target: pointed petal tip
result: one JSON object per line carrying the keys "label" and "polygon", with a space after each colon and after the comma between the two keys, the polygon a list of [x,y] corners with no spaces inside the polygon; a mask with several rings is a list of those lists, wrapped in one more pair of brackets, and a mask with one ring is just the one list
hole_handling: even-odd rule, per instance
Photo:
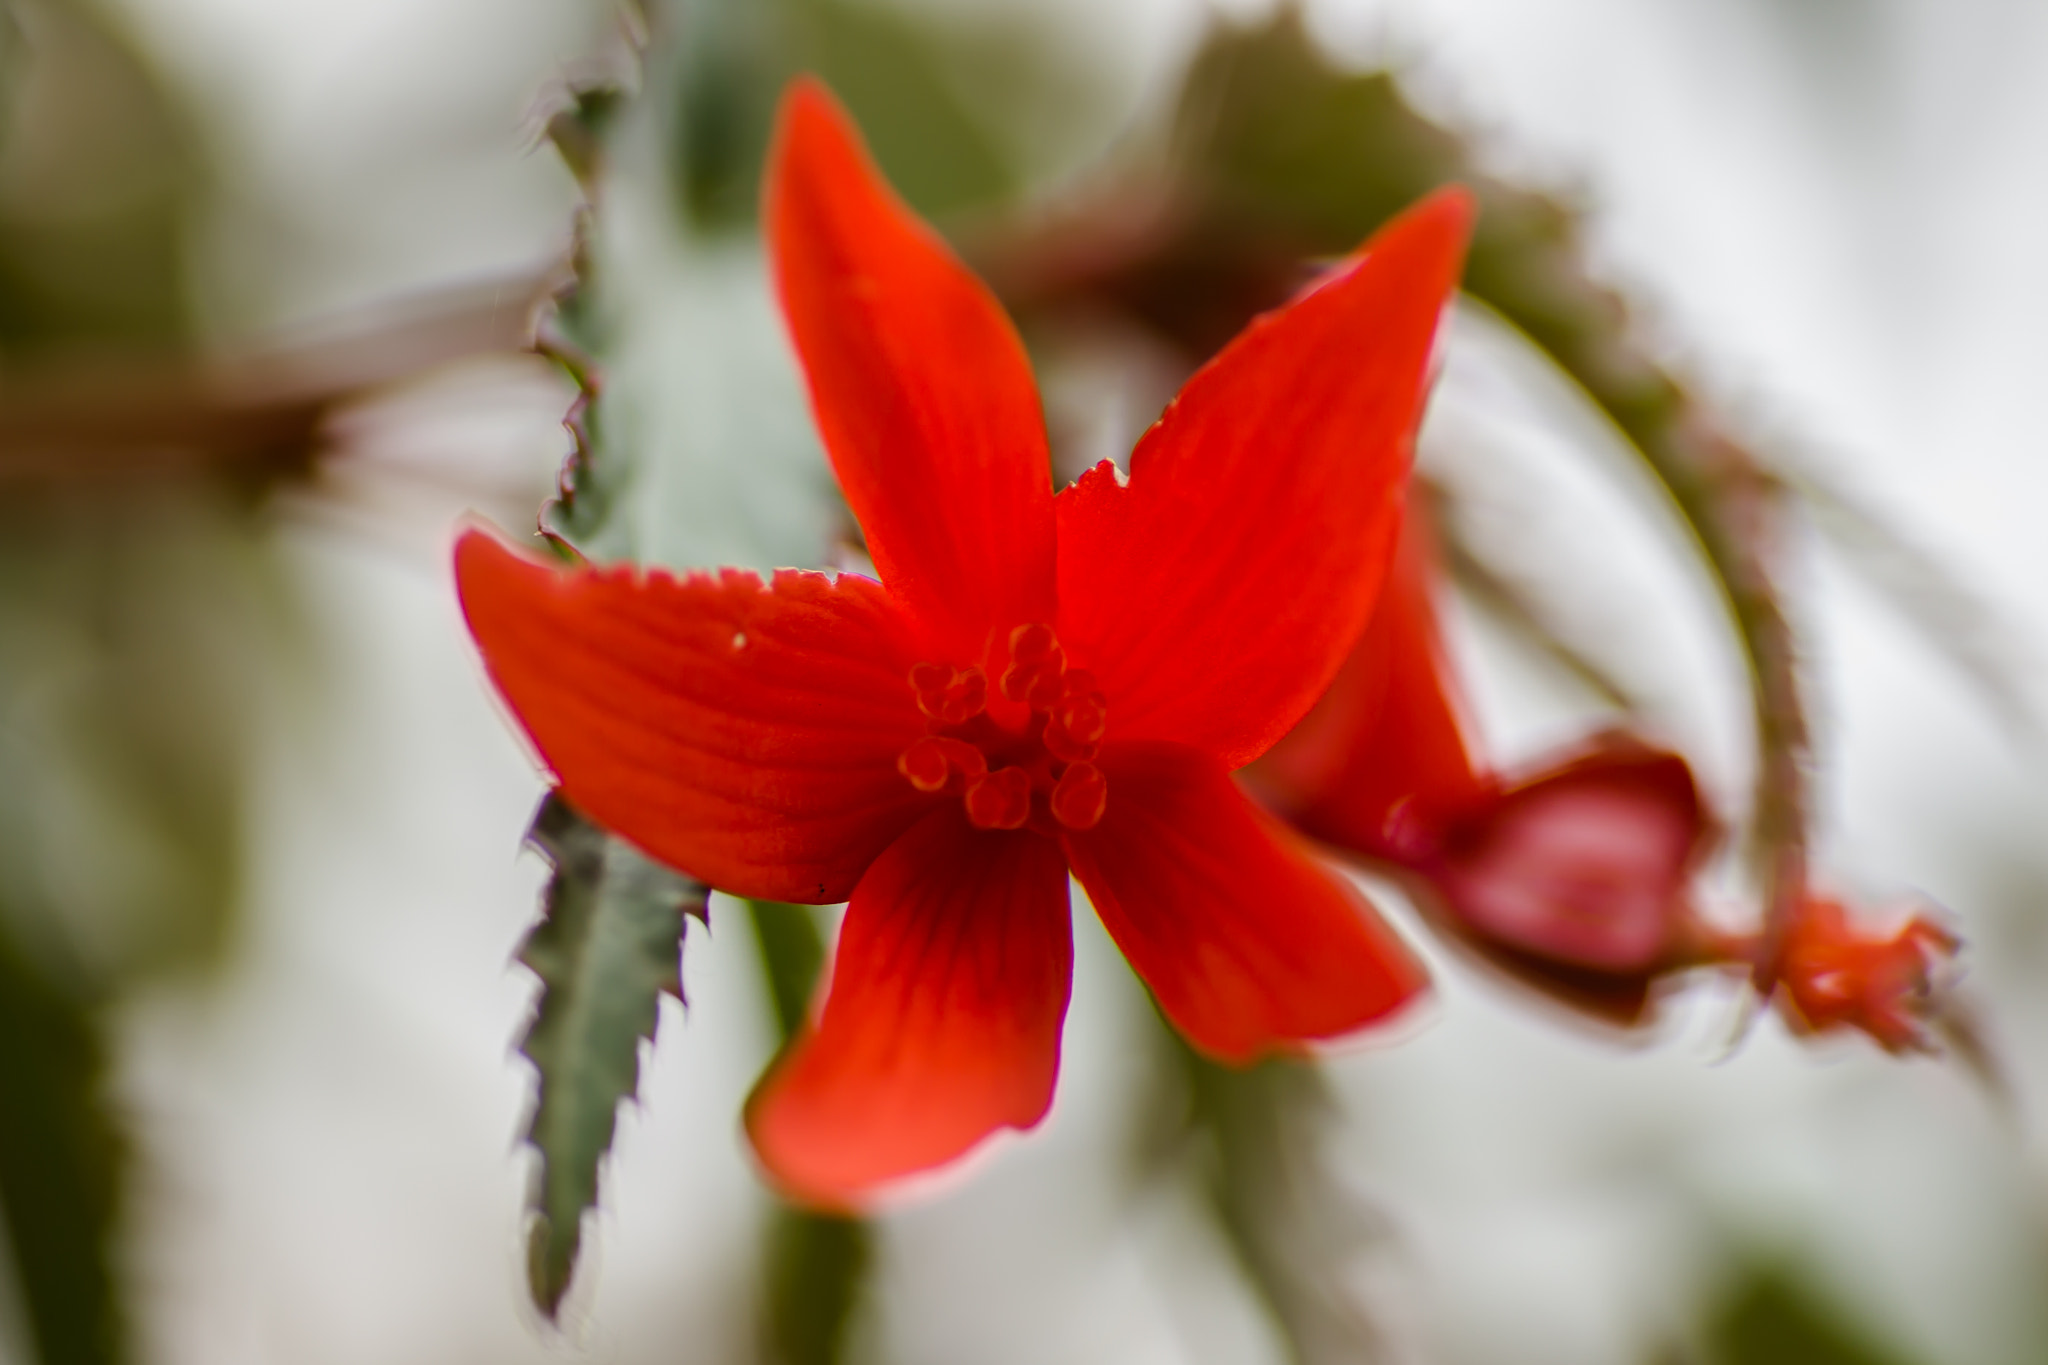
{"label": "pointed petal tip", "polygon": [[459,567],[472,558],[482,549],[500,540],[500,535],[486,523],[474,517],[465,517],[458,524],[451,551],[453,562]]}
{"label": "pointed petal tip", "polygon": [[1455,290],[1478,216],[1478,200],[1470,189],[1455,183],[1435,190],[1396,215],[1375,232],[1362,249],[1363,255],[1392,255],[1407,259],[1412,270],[1427,272],[1426,279],[1447,293]]}
{"label": "pointed petal tip", "polygon": [[1043,414],[1024,347],[997,300],[890,185],[852,118],[824,84],[807,77],[792,82],[783,95],[763,189],[763,221],[773,285],[807,384],[820,435],[883,582],[908,608],[934,649],[974,658],[991,626],[1051,618],[1055,603],[1053,503]]}
{"label": "pointed petal tip", "polygon": [[486,580],[499,576],[505,568],[532,562],[530,556],[523,555],[507,542],[502,532],[479,519],[467,519],[461,524],[451,550],[451,563],[457,594],[467,616],[473,595]]}
{"label": "pointed petal tip", "polygon": [[804,73],[796,76],[786,85],[778,102],[770,160],[771,167],[779,171],[787,159],[796,149],[814,147],[819,137],[845,143],[858,143],[859,135],[851,117],[827,85],[815,75]]}
{"label": "pointed petal tip", "polygon": [[1428,221],[1438,232],[1447,236],[1468,237],[1478,216],[1479,206],[1476,194],[1464,184],[1452,183],[1438,188],[1418,201],[1402,217]]}
{"label": "pointed petal tip", "polygon": [[1400,501],[1448,303],[1457,286],[1477,203],[1468,189],[1451,185],[1418,201],[1285,305],[1261,315],[1189,380],[1133,450],[1128,480],[1091,470],[1060,495],[1060,631],[1107,683],[1120,736],[1203,747],[1235,769],[1262,755],[1321,696],[1368,621],[1398,522]]}
{"label": "pointed petal tip", "polygon": [[762,183],[762,217],[772,246],[783,234],[789,207],[799,185],[829,176],[835,164],[867,162],[864,145],[849,113],[820,79],[807,73],[793,78],[783,91],[777,106]]}

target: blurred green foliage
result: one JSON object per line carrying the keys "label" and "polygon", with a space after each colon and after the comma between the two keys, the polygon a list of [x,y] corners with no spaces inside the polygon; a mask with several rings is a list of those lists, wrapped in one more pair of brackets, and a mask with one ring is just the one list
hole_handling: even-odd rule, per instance
{"label": "blurred green foliage", "polygon": [[[681,71],[675,87],[672,146],[675,182],[691,222],[708,231],[743,226],[754,218],[775,104],[784,83],[799,72],[815,73],[847,105],[892,184],[921,213],[940,220],[999,204],[1019,193],[1024,179],[1017,147],[1003,137],[1023,107],[1043,106],[1063,83],[1059,68],[1070,63],[1035,27],[956,29],[916,20],[900,10],[861,0],[707,0],[677,9]],[[982,96],[971,100],[961,92],[971,84]]]}
{"label": "blurred green foliage", "polygon": [[1252,28],[1218,31],[1188,71],[1174,125],[1176,162],[1213,219],[1200,231],[1247,249],[1279,250],[1296,261],[1343,254],[1430,189],[1458,181],[1476,190],[1482,207],[1462,288],[1506,317],[1584,387],[1630,437],[1646,447],[1668,442],[1685,400],[1676,383],[1636,352],[1626,329],[1627,311],[1618,295],[1593,283],[1585,272],[1581,223],[1570,205],[1484,174],[1464,138],[1417,112],[1390,71],[1347,71],[1335,65],[1315,44],[1295,11],[1287,7],[1271,22]]}
{"label": "blurred green foliage", "polygon": [[93,1365],[118,1358],[124,1336],[119,1295],[109,1272],[106,1241],[116,1216],[125,1152],[100,1090],[105,1067],[104,1046],[91,1015],[0,940],[0,1197],[32,1343],[44,1365]]}
{"label": "blurred green foliage", "polygon": [[[243,794],[253,690],[283,633],[283,592],[250,483],[200,475],[69,477],[60,464],[39,481],[0,489],[0,980],[0,1199],[32,1337],[45,1365],[115,1362],[127,1354],[112,1245],[121,1224],[128,1144],[107,1093],[105,1018],[128,992],[167,973],[209,967],[230,943],[242,867]],[[0,378],[26,393],[52,364],[102,385],[99,407],[119,412],[129,361],[167,357],[190,341],[185,253],[186,222],[208,188],[204,158],[180,106],[116,23],[85,0],[12,0],[0,12]]]}
{"label": "blurred green foliage", "polygon": [[47,349],[170,341],[180,335],[186,320],[183,253],[187,215],[204,188],[201,156],[182,111],[121,31],[82,0],[12,0],[1,13],[0,112],[0,353],[24,354]]}
{"label": "blurred green foliage", "polygon": [[1759,1255],[1743,1263],[1733,1281],[1712,1306],[1701,1327],[1697,1349],[1676,1348],[1665,1354],[1670,1365],[1907,1365],[1908,1358],[1872,1339],[1814,1288],[1805,1275],[1785,1261]]}
{"label": "blurred green foliage", "polygon": [[1160,1049],[1170,1059],[1172,1084],[1153,1100],[1156,1121],[1176,1116],[1176,1130],[1145,1129],[1140,1178],[1169,1173],[1187,1181],[1198,1206],[1208,1214],[1269,1321],[1289,1365],[1336,1365],[1383,1358],[1388,1347],[1355,1284],[1355,1273],[1386,1238],[1380,1213],[1349,1190],[1332,1166],[1329,1146],[1339,1114],[1322,1067],[1311,1061],[1274,1058],[1243,1067],[1224,1066],[1200,1056],[1160,1017]]}

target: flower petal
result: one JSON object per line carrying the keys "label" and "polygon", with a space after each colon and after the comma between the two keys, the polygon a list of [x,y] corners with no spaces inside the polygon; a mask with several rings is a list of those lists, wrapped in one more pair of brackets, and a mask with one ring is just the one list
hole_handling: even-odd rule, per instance
{"label": "flower petal", "polygon": [[1713,835],[1686,760],[1617,733],[1597,738],[1588,751],[1502,793],[1482,810],[1449,826],[1442,850],[1424,867],[1439,889],[1458,928],[1477,939],[1578,968],[1618,976],[1653,974],[1669,966],[1690,921],[1689,882]]}
{"label": "flower petal", "polygon": [[457,542],[454,565],[463,608],[492,680],[570,800],[589,817],[658,858],[734,895],[820,903],[845,899],[875,856],[932,804],[897,773],[895,759],[924,729],[907,677],[913,658],[903,617],[880,586],[866,579],[782,571],[768,584],[735,569],[678,578],[628,567],[566,571],[530,559],[474,528]]}
{"label": "flower petal", "polygon": [[1001,1127],[1031,1128],[1043,1117],[1051,1102],[1072,972],[1072,943],[1065,863],[1058,844],[1035,833],[975,830],[953,802],[913,827],[880,857],[852,894],[821,1016],[764,1079],[747,1107],[746,1127],[767,1172],[793,1197],[827,1207],[849,1207],[875,1185],[955,1159]]}
{"label": "flower petal", "polygon": [[1469,196],[1455,189],[1434,195],[1380,231],[1356,259],[1283,308],[1260,318],[1194,377],[1134,451],[1127,485],[1106,464],[1090,471],[1058,497],[1060,636],[1073,657],[1101,679],[1117,737],[1189,743],[1234,768],[1258,756],[1293,725],[1324,690],[1366,623],[1390,552],[1437,323],[1457,277],[1472,211]]}
{"label": "flower petal", "polygon": [[1416,996],[1426,984],[1422,968],[1349,885],[1310,856],[1288,832],[1246,800],[1214,757],[1178,745],[1152,744],[1107,747],[1098,762],[1108,779],[1107,811],[1095,828],[1063,836],[1070,863],[1108,930],[1177,1028],[1202,1052],[1240,1063],[1309,1040],[1337,1036],[1389,1015]]}
{"label": "flower petal", "polygon": [[1243,775],[1269,806],[1313,838],[1372,857],[1404,863],[1432,845],[1443,822],[1492,795],[1492,786],[1475,766],[1461,734],[1459,708],[1432,597],[1438,564],[1424,506],[1411,498],[1389,574],[1367,629],[1326,693],[1293,729]]}
{"label": "flower petal", "polygon": [[978,662],[989,628],[1052,620],[1055,588],[1051,477],[1043,416],[1022,344],[994,297],[894,195],[872,165],[844,113],[818,83],[802,79],[785,96],[770,166],[765,212],[777,285],[827,450],[883,580],[954,663]]}

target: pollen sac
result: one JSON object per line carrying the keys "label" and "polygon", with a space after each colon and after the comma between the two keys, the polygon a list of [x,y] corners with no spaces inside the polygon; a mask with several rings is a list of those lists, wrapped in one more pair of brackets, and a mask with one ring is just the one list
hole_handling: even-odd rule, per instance
{"label": "pollen sac", "polygon": [[1010,663],[1001,676],[999,686],[1004,696],[1013,701],[1024,702],[1036,710],[1047,710],[1060,698],[1065,670],[1063,652],[1051,627],[1042,623],[1015,627],[1010,636]]}
{"label": "pollen sac", "polygon": [[1062,682],[1061,695],[1051,704],[1042,740],[1048,752],[1063,762],[1074,763],[1093,759],[1107,727],[1106,700],[1087,670],[1075,669],[1067,672]]}
{"label": "pollen sac", "polygon": [[1018,664],[1033,664],[1057,657],[1062,653],[1052,626],[1040,623],[1019,626],[1012,630],[1010,637],[1011,658]]}
{"label": "pollen sac", "polygon": [[978,666],[958,669],[942,664],[926,662],[917,664],[911,669],[909,677],[920,711],[930,719],[942,725],[960,725],[985,710],[987,695],[986,676]]}
{"label": "pollen sac", "polygon": [[1055,819],[1064,826],[1077,830],[1092,828],[1103,817],[1107,802],[1107,782],[1103,773],[1090,762],[1076,762],[1069,765],[1054,787],[1050,797],[1050,808]]}
{"label": "pollen sac", "polygon": [[1031,777],[1021,768],[1007,767],[969,781],[965,794],[965,808],[970,823],[981,829],[1020,829],[1030,817],[1032,789]]}
{"label": "pollen sac", "polygon": [[961,740],[943,736],[925,736],[913,742],[898,758],[897,769],[919,792],[935,793],[945,790],[956,775],[970,783],[987,773],[986,759],[981,750]]}
{"label": "pollen sac", "polygon": [[943,789],[951,773],[945,754],[936,738],[927,736],[912,743],[899,757],[897,763],[898,770],[914,788],[922,792],[934,793]]}

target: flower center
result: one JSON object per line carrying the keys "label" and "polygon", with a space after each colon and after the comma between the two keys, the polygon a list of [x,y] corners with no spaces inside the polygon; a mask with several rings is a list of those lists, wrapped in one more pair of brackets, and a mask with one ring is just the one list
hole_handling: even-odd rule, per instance
{"label": "flower center", "polygon": [[1070,667],[1050,625],[1017,626],[1010,634],[997,688],[1009,711],[1023,711],[1022,726],[1001,724],[991,712],[987,678],[982,668],[927,662],[913,666],[908,679],[930,730],[900,754],[897,769],[918,791],[962,796],[969,822],[982,829],[1016,829],[1030,824],[1047,834],[1092,828],[1106,808],[1107,780],[1093,762],[1106,727],[1106,701],[1090,672]]}

